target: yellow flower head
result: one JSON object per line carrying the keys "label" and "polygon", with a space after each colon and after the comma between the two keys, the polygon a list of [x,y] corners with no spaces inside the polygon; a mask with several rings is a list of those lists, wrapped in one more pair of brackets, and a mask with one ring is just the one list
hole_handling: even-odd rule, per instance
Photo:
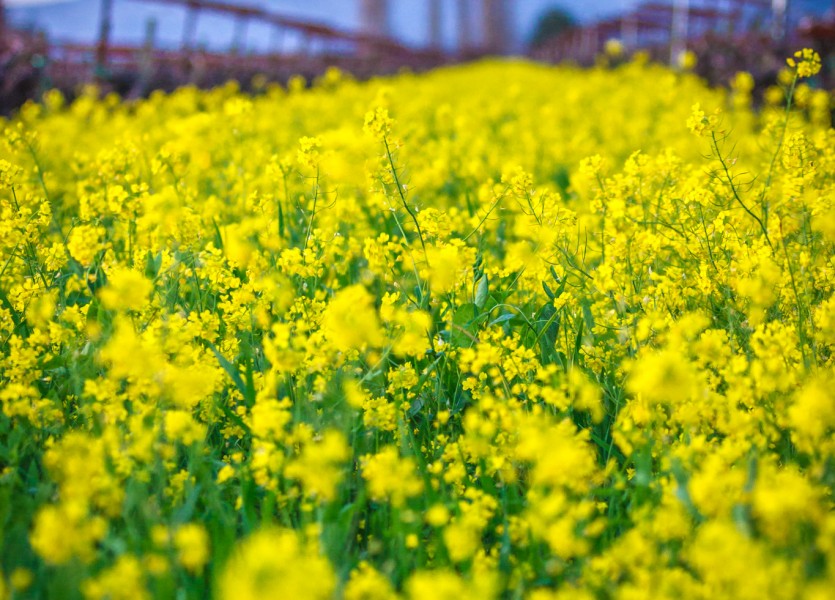
{"label": "yellow flower head", "polygon": [[715,131],[719,121],[720,110],[716,109],[713,114],[707,115],[701,107],[700,103],[693,104],[691,115],[687,121],[687,127],[693,133],[699,136],[706,136]]}
{"label": "yellow flower head", "polygon": [[113,310],[129,310],[138,311],[142,309],[153,289],[153,283],[144,277],[144,275],[132,269],[119,266],[108,273],[108,284],[100,290],[99,295],[103,305],[107,308]]}
{"label": "yellow flower head", "polygon": [[383,107],[378,107],[370,111],[365,116],[364,127],[364,131],[376,138],[381,139],[387,138],[390,134],[393,123],[393,119],[390,117],[387,109]]}
{"label": "yellow flower head", "polygon": [[189,523],[181,526],[174,535],[174,545],[177,550],[179,562],[188,570],[192,572],[200,572],[207,563],[209,559],[209,537],[204,525],[193,523]]}
{"label": "yellow flower head", "polygon": [[223,600],[260,600],[266,598],[290,598],[327,599],[332,598],[337,579],[329,562],[319,554],[318,549],[311,543],[304,544],[298,532],[282,529],[269,529],[257,532],[242,542],[226,565],[220,580],[218,597]]}
{"label": "yellow flower head", "polygon": [[299,141],[299,147],[297,157],[299,164],[314,168],[319,164],[322,142],[319,137],[310,137],[304,136]]}
{"label": "yellow flower head", "polygon": [[798,78],[807,78],[816,75],[821,69],[821,56],[815,51],[809,48],[805,48],[794,53],[794,56],[787,59],[788,66],[796,70]]}
{"label": "yellow flower head", "polygon": [[341,351],[352,349],[360,350],[368,346],[378,346],[383,343],[384,337],[374,305],[374,300],[370,293],[361,285],[354,285],[343,288],[335,295],[325,310],[322,321],[322,328],[334,346]]}

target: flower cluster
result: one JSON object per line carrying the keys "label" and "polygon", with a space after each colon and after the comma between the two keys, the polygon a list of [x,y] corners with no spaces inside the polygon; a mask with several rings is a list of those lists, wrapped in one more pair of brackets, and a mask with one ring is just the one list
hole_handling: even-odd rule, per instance
{"label": "flower cluster", "polygon": [[820,55],[815,51],[807,47],[802,50],[795,52],[794,56],[787,59],[788,66],[795,69],[799,78],[806,78],[811,77],[820,72],[822,64]]}
{"label": "flower cluster", "polygon": [[0,544],[0,597],[113,598],[636,598],[827,598],[835,587],[835,144],[830,95],[798,80],[815,74],[821,59],[806,50],[795,56],[761,109],[750,107],[751,76],[738,73],[729,91],[709,88],[693,74],[640,61],[588,70],[513,62],[485,62],[360,84],[334,71],[309,88],[296,78],[288,90],[268,85],[249,97],[232,84],[210,91],[185,88],[128,104],[87,91],[70,103],[55,94],[0,123]]}

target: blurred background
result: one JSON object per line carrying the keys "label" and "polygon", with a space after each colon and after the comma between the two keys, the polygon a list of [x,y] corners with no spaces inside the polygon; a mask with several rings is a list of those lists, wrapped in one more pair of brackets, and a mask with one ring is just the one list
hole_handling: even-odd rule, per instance
{"label": "blurred background", "polygon": [[0,0],[0,108],[4,113],[55,86],[71,95],[84,82],[94,81],[104,89],[129,97],[141,97],[155,89],[170,89],[185,84],[212,86],[234,78],[246,87],[256,82],[285,81],[296,73],[312,80],[334,65],[360,78],[406,69],[419,70],[487,55],[524,55],[546,62],[570,61],[581,64],[615,63],[639,50],[658,60],[693,69],[717,84],[743,68],[762,78],[773,75],[788,51],[801,45],[816,47],[828,65],[818,85],[831,85],[833,46],[835,39],[835,0],[590,0],[585,2],[549,0]]}

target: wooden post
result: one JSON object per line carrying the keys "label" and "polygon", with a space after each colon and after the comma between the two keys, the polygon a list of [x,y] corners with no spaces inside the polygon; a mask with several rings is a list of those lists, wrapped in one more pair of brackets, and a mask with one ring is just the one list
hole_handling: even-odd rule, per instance
{"label": "wooden post", "polygon": [[233,52],[235,52],[243,54],[246,49],[246,35],[248,22],[248,18],[246,16],[242,16],[236,19],[233,43]]}
{"label": "wooden post", "polygon": [[142,61],[143,69],[153,69],[153,58],[155,47],[157,28],[157,21],[154,17],[150,17],[146,20],[145,29],[145,33],[142,51]]}
{"label": "wooden post", "polygon": [[507,51],[508,47],[508,16],[504,0],[482,0],[482,6],[483,40],[485,50],[492,53],[503,53]]}
{"label": "wooden post", "polygon": [[735,23],[740,20],[743,15],[742,7],[738,7],[730,0],[725,0],[722,4],[722,8],[724,11],[724,21],[722,25],[723,32],[728,35],[733,35],[735,32]]}
{"label": "wooden post", "polygon": [[776,40],[783,40],[786,34],[788,10],[788,0],[772,0],[772,37]]}
{"label": "wooden post", "polygon": [[155,18],[151,17],[146,20],[145,29],[145,35],[142,47],[140,51],[138,65],[139,69],[138,78],[128,96],[133,99],[143,97],[150,89],[155,72],[155,58],[154,56],[156,41],[157,22]]}
{"label": "wooden post", "polygon": [[592,45],[593,44],[591,27],[586,27],[582,29],[582,34],[579,52],[581,61],[585,61],[589,58],[593,58],[594,52]]}
{"label": "wooden post", "polygon": [[96,67],[99,75],[107,67],[108,59],[110,36],[112,24],[112,20],[113,0],[101,0],[100,8],[99,31],[99,36],[96,54]]}
{"label": "wooden post", "polygon": [[5,17],[5,0],[0,0],[0,51],[4,48],[7,42]]}
{"label": "wooden post", "polygon": [[689,31],[689,21],[690,13],[689,0],[675,0],[673,10],[671,29],[670,56],[670,65],[676,66],[687,46],[687,39]]}
{"label": "wooden post", "polygon": [[359,54],[367,58],[372,57],[377,57],[380,51],[379,44],[375,42],[380,38],[389,36],[389,22],[388,5],[387,0],[361,0],[360,5],[360,25],[362,33],[366,36],[365,40],[359,45]]}
{"label": "wooden post", "polygon": [[443,22],[441,0],[429,0],[429,39],[430,47],[434,50],[440,50],[443,46]]}
{"label": "wooden post", "polygon": [[631,13],[621,19],[621,40],[625,49],[630,51],[636,49],[638,45],[638,22],[635,13]]}
{"label": "wooden post", "polygon": [[469,0],[457,0],[457,8],[458,48],[460,54],[467,54],[472,48],[472,33]]}
{"label": "wooden post", "polygon": [[361,0],[360,8],[361,10],[360,18],[362,31],[367,34],[382,37],[389,35],[389,23],[388,4],[386,0]]}
{"label": "wooden post", "polygon": [[311,49],[312,43],[311,35],[307,32],[302,32],[300,37],[299,46],[299,53],[304,56],[309,54]]}
{"label": "wooden post", "polygon": [[283,52],[284,40],[284,33],[283,29],[276,25],[274,25],[271,30],[269,41],[269,54],[280,54]]}
{"label": "wooden post", "polygon": [[190,51],[193,46],[196,29],[198,12],[196,4],[189,3],[185,17],[183,33],[181,44],[181,50],[186,51]]}

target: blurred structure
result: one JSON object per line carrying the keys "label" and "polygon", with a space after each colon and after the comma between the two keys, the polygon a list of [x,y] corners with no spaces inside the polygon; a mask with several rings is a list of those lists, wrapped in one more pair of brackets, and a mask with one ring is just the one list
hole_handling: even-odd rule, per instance
{"label": "blurred structure", "polygon": [[767,35],[778,45],[796,36],[798,32],[788,29],[789,0],[669,0],[641,2],[634,10],[619,16],[573,29],[532,49],[533,55],[550,61],[571,60],[582,63],[589,63],[601,52],[608,41],[617,40],[627,52],[640,48],[656,49],[666,47],[669,61],[675,65],[693,41],[708,36],[724,36],[740,40],[755,35]]}
{"label": "blurred structure", "polygon": [[786,35],[788,12],[788,0],[772,0],[772,36],[776,39],[781,39]]}
{"label": "blurred structure", "polygon": [[454,0],[456,4],[457,50],[458,55],[462,57],[471,57],[486,54],[507,54],[511,49],[512,0]]}
{"label": "blurred structure", "polygon": [[544,43],[556,37],[577,26],[577,21],[573,14],[567,10],[557,7],[548,9],[540,15],[536,23],[529,40],[530,47],[538,47]]}
{"label": "blurred structure", "polygon": [[639,50],[655,60],[668,62],[675,67],[690,68],[713,84],[727,84],[737,71],[748,71],[764,86],[772,82],[777,71],[785,66],[785,58],[801,47],[813,47],[823,56],[824,68],[816,84],[826,86],[835,85],[835,22],[818,19],[799,20],[792,12],[793,4],[788,0],[669,0],[642,2],[633,10],[616,17],[566,29],[560,34],[537,44],[529,50],[534,58],[548,62],[570,61],[587,66],[599,61],[617,62]]}
{"label": "blurred structure", "polygon": [[107,55],[110,42],[110,34],[112,27],[113,0],[101,0],[100,8],[99,31],[99,36],[96,57],[98,70],[104,69],[108,59]]}
{"label": "blurred structure", "polygon": [[0,0],[0,114],[5,114],[19,106],[28,99],[38,96],[49,83],[48,76],[45,72],[48,49],[46,41],[43,35],[17,31],[9,27],[5,19],[5,3]]}
{"label": "blurred structure", "polygon": [[[170,79],[199,84],[209,73],[213,79],[223,75],[265,70],[283,79],[291,71],[309,75],[322,72],[327,65],[337,65],[359,76],[392,72],[403,67],[423,69],[457,58],[469,58],[487,53],[502,54],[511,50],[511,4],[509,0],[423,0],[427,6],[427,47],[423,49],[408,47],[394,39],[391,28],[391,13],[394,3],[388,0],[352,0],[358,12],[359,28],[353,31],[275,13],[259,4],[241,4],[234,0],[97,0],[99,4],[98,38],[94,44],[54,43],[50,46],[48,71],[59,81],[84,79],[86,74],[101,83],[111,82],[117,91],[134,95],[143,93],[144,88],[154,85],[153,71],[165,71]],[[114,7],[121,2],[144,2],[176,7],[186,11],[178,50],[162,50],[156,47],[155,28],[149,26],[143,43],[135,46],[114,43],[111,36]],[[208,52],[195,47],[195,37],[200,20],[204,14],[221,15],[235,22],[234,41],[226,52]],[[286,49],[277,44],[267,53],[254,54],[247,51],[246,34],[250,23],[270,26],[277,41],[292,35],[292,49]],[[457,28],[457,40],[454,53],[447,54],[444,39],[444,26],[452,20]],[[139,90],[131,86],[131,81],[144,82]]]}
{"label": "blurred structure", "polygon": [[471,0],[457,0],[457,41],[458,53],[463,56],[467,55],[473,51],[473,41]]}
{"label": "blurred structure", "polygon": [[503,54],[510,50],[510,34],[509,30],[510,20],[510,13],[507,5],[506,0],[482,0],[482,9],[483,31],[484,37],[483,42],[483,50],[488,53],[493,54]]}
{"label": "blurred structure", "polygon": [[442,0],[428,0],[429,4],[429,31],[428,40],[430,48],[437,51],[442,51],[443,47],[443,21]]}
{"label": "blurred structure", "polygon": [[360,0],[360,22],[363,33],[374,36],[385,36],[389,35],[389,13],[387,0]]}
{"label": "blurred structure", "polygon": [[390,20],[388,0],[359,0],[360,33],[370,38],[359,45],[358,52],[365,57],[372,58],[376,56],[381,49],[378,44],[375,44],[373,38],[384,38],[389,36],[389,30]]}
{"label": "blurred structure", "polygon": [[[395,72],[405,67],[415,70],[424,70],[451,60],[443,49],[444,0],[424,0],[431,2],[427,32],[433,32],[429,49],[408,47],[391,36],[390,10],[393,3],[386,0],[351,0],[358,12],[360,27],[353,31],[273,12],[261,4],[246,4],[247,0],[95,0],[98,4],[98,38],[88,43],[63,43],[19,31],[7,30],[0,35],[0,113],[6,113],[27,99],[36,98],[44,88],[58,87],[71,97],[81,82],[95,81],[103,91],[114,91],[128,98],[144,96],[154,89],[170,90],[185,84],[209,87],[234,79],[246,86],[252,82],[287,81],[294,75],[301,75],[309,81],[323,75],[329,67],[336,67],[359,78]],[[185,16],[179,47],[175,49],[160,49],[156,39],[157,24],[152,20],[147,23],[144,41],[137,45],[114,43],[112,31],[114,7],[124,2],[144,2],[185,9]],[[207,13],[234,21],[234,39],[227,51],[210,51],[196,46],[195,39],[200,21]],[[247,50],[247,32],[250,23],[271,28],[271,48],[266,52],[254,53]]]}

